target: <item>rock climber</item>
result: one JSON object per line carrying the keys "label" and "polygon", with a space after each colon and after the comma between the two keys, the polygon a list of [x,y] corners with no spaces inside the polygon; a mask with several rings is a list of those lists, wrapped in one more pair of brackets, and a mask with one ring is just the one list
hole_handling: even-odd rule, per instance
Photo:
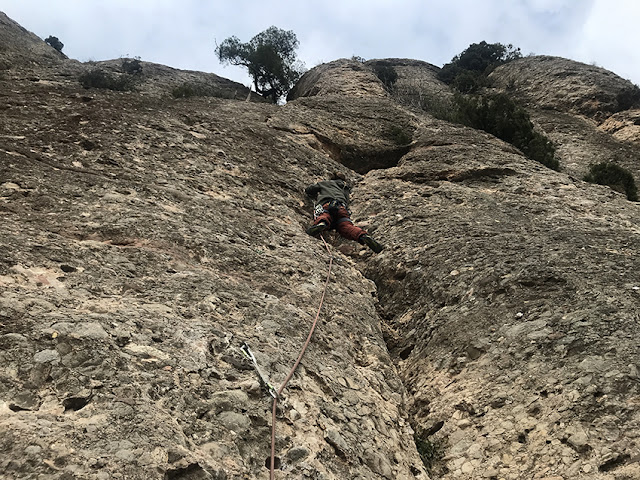
{"label": "rock climber", "polygon": [[351,188],[343,174],[337,172],[332,175],[330,179],[309,186],[305,189],[305,193],[314,199],[314,224],[306,230],[309,235],[316,236],[325,231],[333,228],[343,237],[366,245],[377,254],[385,248],[364,230],[354,225],[350,217],[350,212],[348,208]]}

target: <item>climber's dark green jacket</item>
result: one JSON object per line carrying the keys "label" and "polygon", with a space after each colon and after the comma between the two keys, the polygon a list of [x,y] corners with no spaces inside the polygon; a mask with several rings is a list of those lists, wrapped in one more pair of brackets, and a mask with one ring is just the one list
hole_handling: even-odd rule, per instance
{"label": "climber's dark green jacket", "polygon": [[349,197],[351,190],[350,186],[342,180],[338,179],[339,180],[328,180],[319,182],[306,188],[305,193],[314,199],[316,205],[318,204],[322,205],[332,200],[336,200],[343,203],[345,206],[349,206]]}

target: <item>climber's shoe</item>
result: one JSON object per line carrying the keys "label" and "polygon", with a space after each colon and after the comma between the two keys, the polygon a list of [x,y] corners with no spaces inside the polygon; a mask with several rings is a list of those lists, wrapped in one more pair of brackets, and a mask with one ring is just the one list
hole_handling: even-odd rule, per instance
{"label": "climber's shoe", "polygon": [[362,244],[366,244],[372,251],[376,253],[380,253],[384,248],[384,246],[378,242],[368,234],[364,234],[360,236],[359,241]]}
{"label": "climber's shoe", "polygon": [[328,227],[327,223],[323,222],[319,222],[318,224],[313,225],[306,230],[306,233],[312,236],[316,236],[325,231]]}

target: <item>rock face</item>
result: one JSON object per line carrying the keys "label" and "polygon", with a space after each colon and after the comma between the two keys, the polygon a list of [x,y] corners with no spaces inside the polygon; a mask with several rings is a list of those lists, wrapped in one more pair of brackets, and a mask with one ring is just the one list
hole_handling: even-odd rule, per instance
{"label": "rock face", "polygon": [[440,68],[426,62],[409,59],[399,59],[370,60],[364,63],[374,69],[380,66],[392,66],[397,74],[397,79],[392,88],[392,95],[395,101],[405,106],[428,111],[435,106],[443,105],[453,95],[449,87],[437,78]]}
{"label": "rock face", "polygon": [[632,110],[628,110],[614,114],[601,124],[601,128],[608,133],[612,134],[617,139],[624,141],[628,141],[640,144],[640,109],[634,109]]}
{"label": "rock face", "polygon": [[[247,341],[269,381],[279,386],[294,362],[311,325],[324,285],[329,258],[321,243],[303,233],[312,206],[305,204],[303,188],[341,166],[294,135],[271,126],[284,110],[274,105],[212,98],[175,99],[146,76],[137,93],[82,89],[75,76],[58,75],[58,65],[39,58],[42,68],[16,66],[4,72],[0,156],[0,212],[4,232],[0,239],[0,304],[1,342],[0,424],[3,432],[0,465],[4,478],[169,478],[268,478],[271,400],[240,348]],[[386,348],[376,308],[377,288],[356,269],[356,253],[336,259],[320,325],[302,363],[279,404],[276,442],[278,478],[427,478],[414,443],[405,405],[405,390]],[[63,68],[82,70],[76,61]]]}
{"label": "rock face", "polygon": [[601,67],[593,66],[562,58],[547,56],[536,56],[515,60],[497,68],[490,76],[496,87],[512,91],[516,95],[539,108],[546,108],[580,114],[598,119],[623,109],[620,103],[619,95],[624,89],[633,87],[632,83]]}
{"label": "rock face", "polygon": [[9,69],[18,66],[24,67],[30,64],[42,66],[53,64],[58,65],[60,60],[67,57],[44,42],[39,37],[25,29],[2,12],[0,12],[0,43],[3,47],[0,51],[0,71]]}
{"label": "rock face", "polygon": [[[638,206],[615,192],[545,168],[491,135],[434,119],[419,109],[422,98],[451,94],[435,77],[434,67],[423,62],[389,59],[398,68],[400,88],[389,93],[366,64],[342,59],[307,72],[285,106],[212,97],[174,99],[169,88],[196,74],[145,64],[136,91],[83,90],[76,77],[90,66],[24,49],[34,37],[4,20],[1,35],[13,39],[7,59],[34,57],[32,61],[10,63],[0,77],[3,89],[0,146],[0,363],[0,470],[6,478],[244,479],[269,477],[271,402],[251,362],[240,351],[246,341],[268,381],[279,387],[295,361],[317,311],[330,259],[321,242],[304,234],[311,208],[303,187],[339,169],[354,182],[353,218],[387,246],[379,255],[329,234],[327,238],[334,264],[318,328],[298,369],[277,405],[276,478],[352,479],[523,478],[620,480],[639,477],[638,298]],[[632,155],[637,146],[599,130],[601,141],[590,137],[593,122],[558,104],[557,108],[571,126],[555,138],[559,149],[585,152],[574,168],[578,172],[595,152],[614,154],[621,145]]]}
{"label": "rock face", "polygon": [[583,179],[590,165],[613,161],[631,171],[636,178],[640,178],[640,144],[637,123],[640,112],[636,109],[626,110],[623,99],[637,88],[630,82],[602,68],[556,57],[541,56],[520,59],[497,68],[490,76],[495,88],[513,96],[526,105],[534,124],[556,145],[557,154],[564,171]]}

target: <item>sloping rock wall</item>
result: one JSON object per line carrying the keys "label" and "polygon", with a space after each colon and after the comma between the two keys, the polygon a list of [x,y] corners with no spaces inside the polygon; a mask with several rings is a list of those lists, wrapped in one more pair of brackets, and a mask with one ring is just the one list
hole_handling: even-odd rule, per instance
{"label": "sloping rock wall", "polygon": [[[308,71],[285,106],[215,98],[174,99],[164,88],[192,74],[154,67],[132,93],[81,89],[76,76],[88,66],[21,48],[24,31],[4,21],[2,34],[14,39],[8,59],[34,57],[34,61],[10,63],[0,78],[3,87],[0,147],[0,363],[1,472],[8,478],[268,479],[271,400],[240,348],[247,341],[268,379],[277,386],[284,379],[306,337],[323,289],[329,259],[321,242],[304,234],[311,208],[303,188],[339,169],[354,182],[353,218],[387,246],[379,255],[328,234],[335,267],[317,333],[279,405],[276,436],[277,478],[356,479],[417,479],[438,478],[522,478],[620,480],[639,477],[638,353],[638,206],[615,192],[548,169],[525,158],[518,150],[488,134],[434,119],[408,101],[395,101],[366,64],[343,59]],[[604,92],[594,92],[597,105],[581,97],[568,105],[545,90],[546,83],[526,86],[528,97],[564,114],[608,115],[616,76],[603,73]],[[579,148],[584,157],[612,154],[623,142],[587,140],[577,117],[566,117],[571,127],[554,138],[563,153]],[[394,59],[408,85],[414,68],[428,92],[445,91],[428,64]],[[522,72],[541,68],[544,58],[520,60]],[[431,449],[424,467],[414,441]],[[568,75],[549,74],[590,83],[572,66]],[[540,117],[540,125],[562,125],[561,119]]]}
{"label": "sloping rock wall", "polygon": [[[388,241],[390,252],[368,260],[367,275],[375,280],[381,294],[382,315],[389,322],[389,346],[412,396],[411,417],[429,433],[433,442],[446,442],[443,478],[625,478],[603,474],[637,456],[638,415],[633,403],[638,393],[635,332],[637,325],[638,276],[635,267],[636,236],[639,229],[637,206],[612,193],[543,169],[461,130],[448,133],[459,141],[447,146],[415,149],[394,168],[368,176],[357,199],[366,205],[357,216],[376,226],[375,235]],[[479,160],[475,154],[479,147],[486,153]]]}
{"label": "sloping rock wall", "polygon": [[[219,479],[268,478],[271,402],[250,362],[239,351],[246,341],[271,382],[278,386],[292,365],[307,334],[324,285],[328,257],[321,243],[303,233],[312,209],[303,196],[303,187],[342,167],[290,133],[271,127],[268,120],[282,109],[272,105],[207,98],[177,100],[142,82],[137,93],[82,89],[74,76],[54,76],[55,64],[43,68],[14,66],[2,80],[4,96],[0,150],[0,214],[4,231],[0,239],[0,424],[3,431],[0,468],[5,478],[212,478]],[[388,355],[377,315],[375,285],[360,274],[350,257],[340,255],[335,265],[321,322],[305,357],[279,404],[276,446],[279,478],[426,478],[405,412],[405,390]]]}
{"label": "sloping rock wall", "polygon": [[632,83],[603,68],[557,57],[547,56],[533,56],[512,61],[497,68],[491,73],[490,78],[496,87],[505,90],[538,108],[546,108],[588,116],[599,121],[622,109],[618,99],[619,92],[633,87]]}
{"label": "sloping rock wall", "polygon": [[608,133],[609,133],[619,140],[633,142],[640,145],[640,109],[632,109],[621,112],[615,114],[610,117],[601,124],[601,128]]}
{"label": "sloping rock wall", "polygon": [[[604,162],[614,162],[629,170],[635,178],[640,180],[640,144],[631,142],[619,135],[607,133],[605,125],[611,125],[611,117],[600,127],[584,116],[550,110],[534,109],[528,109],[531,117],[537,128],[544,133],[547,137],[556,147],[556,155],[563,171],[578,178],[583,179],[590,166]],[[625,131],[631,134],[632,130],[625,126]]]}
{"label": "sloping rock wall", "polygon": [[390,93],[394,101],[411,108],[428,111],[437,108],[443,108],[453,94],[449,87],[437,78],[440,68],[426,62],[416,60],[391,58],[382,60],[369,60],[364,64],[375,69],[378,65],[391,66],[397,74],[397,79],[393,85]]}
{"label": "sloping rock wall", "polygon": [[50,64],[59,65],[61,60],[66,58],[66,56],[57,51],[33,33],[28,31],[1,11],[0,13],[0,71],[9,69],[15,66],[27,67],[30,65],[45,65]]}
{"label": "sloping rock wall", "polygon": [[316,67],[304,74],[288,95],[288,100],[304,97],[336,95],[343,97],[386,97],[387,93],[382,84],[375,75],[372,70],[360,62],[355,60],[340,59]]}
{"label": "sloping rock wall", "polygon": [[[387,344],[411,396],[410,415],[415,428],[444,456],[432,467],[434,475],[444,478],[631,478],[638,473],[637,412],[633,405],[638,394],[637,345],[633,339],[638,320],[636,304],[640,280],[636,271],[636,236],[639,230],[638,207],[618,193],[548,169],[525,158],[518,150],[486,134],[414,114],[411,148],[395,167],[369,172],[358,186],[354,199],[357,221],[388,245],[382,254],[366,259],[365,274],[376,282],[380,295],[380,313],[386,321]],[[595,158],[618,155],[622,149],[631,158],[635,148],[598,131],[592,122],[569,113],[556,113],[543,127],[555,122],[556,140],[564,160],[575,159],[579,168]],[[356,119],[345,107],[332,120],[335,129]],[[317,99],[325,106],[335,99]],[[573,152],[582,152],[582,164]],[[542,110],[536,121],[547,118]]]}

